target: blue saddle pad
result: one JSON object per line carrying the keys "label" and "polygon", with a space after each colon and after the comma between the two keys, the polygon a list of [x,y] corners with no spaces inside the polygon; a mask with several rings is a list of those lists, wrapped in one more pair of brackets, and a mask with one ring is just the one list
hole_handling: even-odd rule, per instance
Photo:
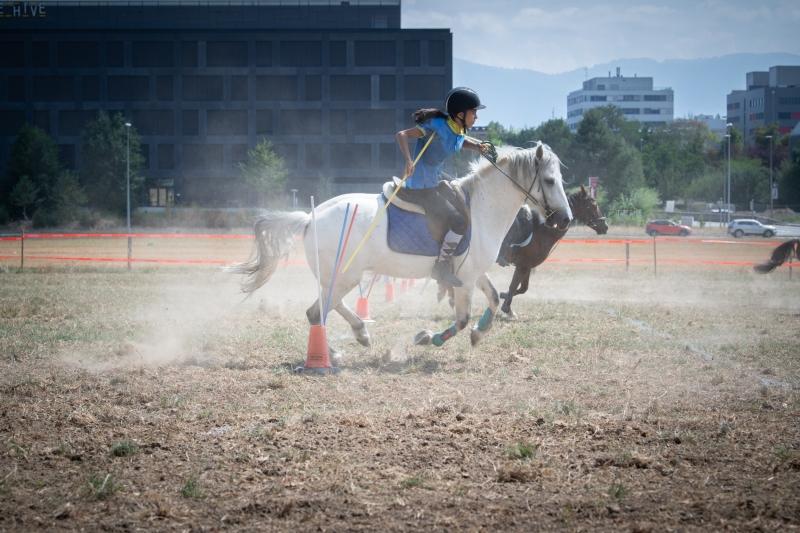
{"label": "blue saddle pad", "polygon": [[[431,235],[424,215],[404,210],[391,203],[387,210],[388,229],[387,234],[387,242],[390,249],[396,252],[400,253],[435,257],[439,255],[440,245]],[[471,224],[466,234],[458,246],[455,253],[456,256],[463,254],[469,246],[471,235]],[[386,201],[385,196],[381,195],[384,202]],[[469,206],[469,196],[466,202]]]}

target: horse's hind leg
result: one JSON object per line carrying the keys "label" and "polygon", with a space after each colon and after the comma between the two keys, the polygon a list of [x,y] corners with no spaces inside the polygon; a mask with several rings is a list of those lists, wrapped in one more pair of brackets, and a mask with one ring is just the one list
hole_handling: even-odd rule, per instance
{"label": "horse's hind leg", "polygon": [[473,328],[470,336],[472,345],[475,346],[491,328],[493,320],[500,302],[498,292],[486,274],[483,274],[477,281],[477,286],[487,298],[489,305],[477,323]]}
{"label": "horse's hind leg", "polygon": [[367,347],[371,346],[371,341],[369,333],[366,327],[366,323],[351,310],[341,299],[335,309],[350,325],[357,341],[363,346]]}

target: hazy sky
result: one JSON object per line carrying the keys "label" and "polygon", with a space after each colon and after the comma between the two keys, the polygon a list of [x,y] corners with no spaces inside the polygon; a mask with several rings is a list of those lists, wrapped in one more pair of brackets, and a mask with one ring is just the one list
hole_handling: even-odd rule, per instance
{"label": "hazy sky", "polygon": [[622,58],[687,59],[747,52],[783,52],[800,54],[800,0],[679,0],[665,1],[584,0],[402,0],[402,28],[450,28],[453,34],[454,57],[478,63],[511,68],[526,68],[549,73],[557,73]]}

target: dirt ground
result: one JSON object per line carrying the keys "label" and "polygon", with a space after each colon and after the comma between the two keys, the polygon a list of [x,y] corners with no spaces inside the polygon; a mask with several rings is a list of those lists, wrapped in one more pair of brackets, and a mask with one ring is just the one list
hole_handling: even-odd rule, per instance
{"label": "dirt ground", "polygon": [[[370,300],[372,348],[357,346],[345,322],[332,314],[327,325],[328,340],[344,353],[339,374],[319,377],[292,373],[304,362],[308,330],[304,314],[316,291],[305,268],[285,267],[251,299],[242,300],[236,278],[209,267],[134,268],[49,266],[19,272],[6,266],[0,279],[0,531],[63,530],[162,531],[367,530],[629,530],[633,531],[800,530],[800,279],[785,269],[760,277],[746,267],[668,265],[655,275],[645,263],[626,273],[623,264],[543,264],[532,280],[529,294],[515,299],[516,320],[498,320],[482,344],[472,349],[465,331],[440,348],[412,346],[412,336],[423,327],[442,331],[452,320],[449,309],[422,280],[386,303],[384,283],[375,284]],[[489,274],[501,289],[512,271],[498,268]],[[472,310],[477,319],[486,303],[477,295]]]}

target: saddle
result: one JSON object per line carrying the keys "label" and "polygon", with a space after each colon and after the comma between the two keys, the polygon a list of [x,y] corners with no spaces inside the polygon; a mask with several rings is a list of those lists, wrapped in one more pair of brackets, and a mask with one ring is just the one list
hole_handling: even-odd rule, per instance
{"label": "saddle", "polygon": [[[436,257],[439,253],[441,242],[449,228],[446,220],[433,214],[428,214],[423,207],[408,200],[405,194],[406,189],[400,188],[396,195],[391,196],[402,181],[395,177],[392,181],[385,183],[382,188],[382,196],[384,201],[392,200],[387,209],[388,228],[387,233],[387,243],[391,250],[401,253]],[[458,185],[440,181],[439,194],[451,198],[447,195],[461,195],[454,198],[453,204],[469,221],[469,197]],[[468,226],[466,234],[457,248],[454,255],[462,255],[469,246],[472,226]]]}

